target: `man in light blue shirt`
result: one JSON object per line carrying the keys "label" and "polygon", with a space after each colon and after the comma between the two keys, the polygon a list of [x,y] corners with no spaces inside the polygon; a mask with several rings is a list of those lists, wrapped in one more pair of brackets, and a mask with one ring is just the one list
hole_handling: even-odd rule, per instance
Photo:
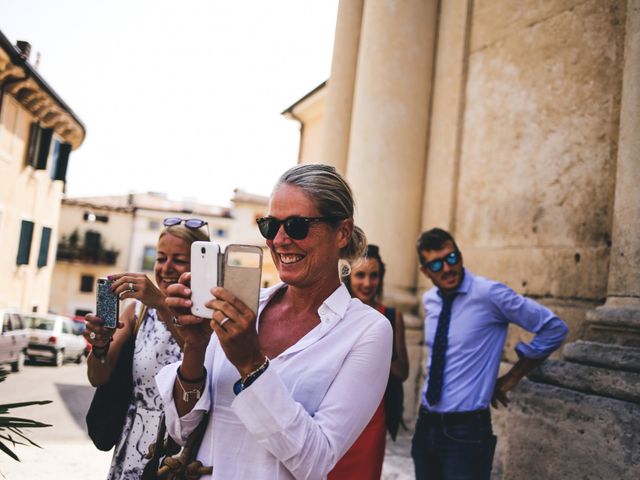
{"label": "man in light blue shirt", "polygon": [[[506,406],[509,402],[507,394],[522,378],[560,346],[569,331],[566,324],[547,308],[518,294],[503,284],[474,275],[463,267],[462,254],[449,232],[435,228],[421,234],[416,245],[422,271],[435,286],[424,294],[423,301],[426,313],[425,324],[425,342],[429,349],[428,373],[423,392],[420,412],[412,444],[412,454],[417,480],[452,479],[489,479],[496,442],[496,438],[492,431],[489,404],[497,408],[498,402]],[[536,335],[529,344],[520,343],[515,347],[519,360],[503,377],[497,377],[509,323],[514,323]]]}

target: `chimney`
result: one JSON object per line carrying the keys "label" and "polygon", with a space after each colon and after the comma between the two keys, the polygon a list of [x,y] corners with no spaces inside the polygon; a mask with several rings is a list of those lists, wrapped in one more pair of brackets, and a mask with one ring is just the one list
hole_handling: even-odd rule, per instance
{"label": "chimney", "polygon": [[23,60],[28,61],[31,51],[31,45],[29,42],[21,40],[16,41],[16,47],[20,55]]}

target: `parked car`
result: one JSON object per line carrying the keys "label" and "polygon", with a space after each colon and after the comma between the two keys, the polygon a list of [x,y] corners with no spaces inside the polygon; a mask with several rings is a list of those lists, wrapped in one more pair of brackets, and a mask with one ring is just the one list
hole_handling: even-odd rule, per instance
{"label": "parked car", "polygon": [[25,352],[28,342],[27,330],[25,328],[25,320],[23,316],[16,311],[0,309],[0,364],[10,364],[12,372],[17,372],[23,368],[25,357]]}
{"label": "parked car", "polygon": [[27,357],[30,361],[35,360],[45,360],[56,366],[60,366],[67,360],[72,360],[80,364],[84,357],[86,345],[84,337],[75,331],[71,318],[64,316],[52,314],[29,314],[26,318],[29,331],[28,338]]}
{"label": "parked car", "polygon": [[[85,318],[82,316],[72,316],[73,324],[73,330],[75,334],[79,335],[83,335],[86,328]],[[89,354],[92,346],[90,342],[85,338],[85,346],[84,355],[86,358]]]}

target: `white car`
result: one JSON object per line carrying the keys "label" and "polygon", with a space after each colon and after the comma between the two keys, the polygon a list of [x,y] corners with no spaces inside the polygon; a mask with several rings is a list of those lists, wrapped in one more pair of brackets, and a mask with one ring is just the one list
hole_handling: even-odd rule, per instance
{"label": "white car", "polygon": [[30,361],[37,360],[45,360],[56,366],[61,366],[65,360],[72,360],[80,364],[85,356],[86,343],[84,338],[74,327],[73,322],[69,317],[52,314],[27,314],[26,319],[28,334],[27,357]]}
{"label": "white car", "polygon": [[24,316],[16,311],[0,309],[0,364],[10,364],[12,372],[17,372],[22,369],[24,362],[26,349],[28,340]]}

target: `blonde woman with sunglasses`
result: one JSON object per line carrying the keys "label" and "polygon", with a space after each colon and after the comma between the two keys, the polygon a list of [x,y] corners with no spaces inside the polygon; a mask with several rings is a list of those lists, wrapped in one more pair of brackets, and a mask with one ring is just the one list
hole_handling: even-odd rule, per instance
{"label": "blonde woman with sunglasses", "polygon": [[[156,259],[154,267],[155,283],[143,273],[122,273],[111,275],[111,292],[121,300],[134,299],[120,314],[118,329],[105,328],[101,319],[92,314],[87,315],[85,337],[92,344],[92,351],[87,360],[89,381],[94,386],[100,386],[109,380],[123,347],[130,337],[136,335],[132,369],[134,389],[120,439],[116,445],[107,479],[112,480],[139,478],[147,460],[143,457],[148,451],[149,444],[155,441],[158,426],[162,411],[162,402],[154,380],[155,375],[163,366],[179,360],[181,356],[182,340],[171,320],[173,315],[164,302],[168,287],[177,282],[180,275],[190,270],[190,246],[193,241],[209,239],[205,221],[197,219],[184,219],[173,217],[164,220],[164,228],[158,239]],[[142,314],[141,322],[137,321]]]}

